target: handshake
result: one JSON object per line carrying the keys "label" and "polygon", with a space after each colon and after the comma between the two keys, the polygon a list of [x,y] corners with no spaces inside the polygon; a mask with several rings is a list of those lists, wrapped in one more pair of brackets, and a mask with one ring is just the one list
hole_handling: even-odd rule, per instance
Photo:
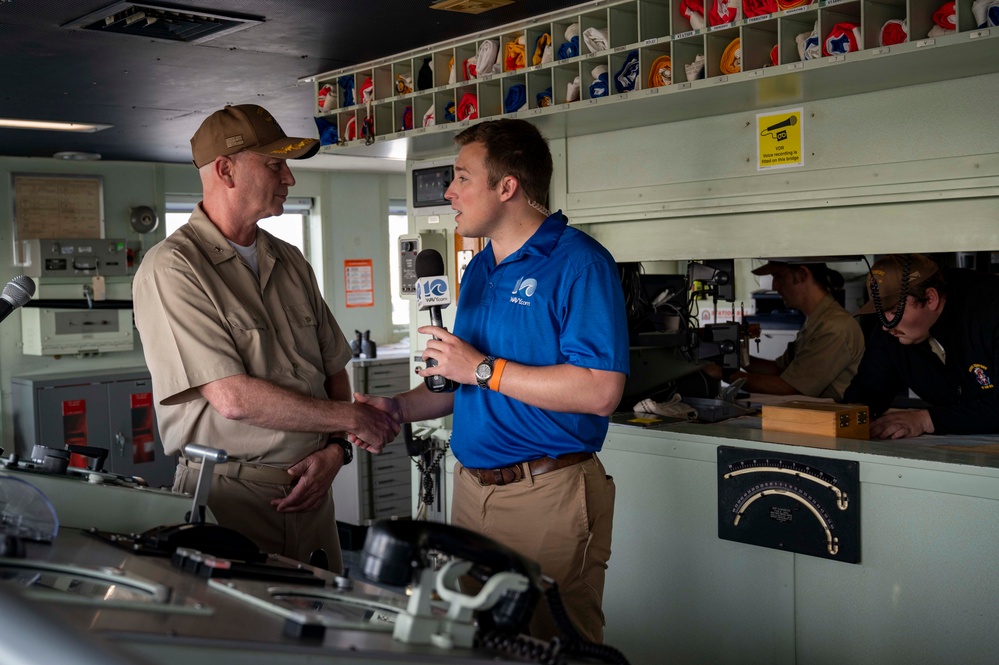
{"label": "handshake", "polygon": [[347,435],[348,440],[357,447],[373,454],[380,454],[387,443],[395,439],[399,432],[404,421],[401,404],[396,398],[355,393],[353,406],[354,416]]}

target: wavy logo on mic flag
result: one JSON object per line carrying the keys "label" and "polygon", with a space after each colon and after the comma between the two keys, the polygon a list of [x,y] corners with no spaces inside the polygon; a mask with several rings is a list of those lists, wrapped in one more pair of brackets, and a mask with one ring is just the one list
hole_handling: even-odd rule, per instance
{"label": "wavy logo on mic flag", "polygon": [[438,279],[431,282],[427,285],[427,289],[428,295],[438,296],[442,296],[446,294],[448,290],[448,286],[445,280]]}

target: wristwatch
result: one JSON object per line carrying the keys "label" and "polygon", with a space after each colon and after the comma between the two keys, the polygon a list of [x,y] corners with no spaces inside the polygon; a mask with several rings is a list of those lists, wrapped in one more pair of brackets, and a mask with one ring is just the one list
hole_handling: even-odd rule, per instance
{"label": "wristwatch", "polygon": [[329,437],[328,443],[337,445],[341,447],[343,451],[343,466],[349,465],[353,460],[353,448],[349,441],[341,437]]}
{"label": "wristwatch", "polygon": [[493,373],[493,365],[495,358],[491,356],[486,356],[477,366],[475,372],[475,376],[479,387],[485,389],[489,389],[489,382]]}

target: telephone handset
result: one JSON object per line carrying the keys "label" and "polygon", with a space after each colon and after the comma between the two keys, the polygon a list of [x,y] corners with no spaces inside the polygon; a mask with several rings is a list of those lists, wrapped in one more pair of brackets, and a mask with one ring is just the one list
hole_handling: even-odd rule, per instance
{"label": "telephone handset", "polygon": [[500,573],[513,573],[524,577],[528,582],[521,588],[508,588],[488,611],[491,622],[500,629],[523,633],[542,594],[540,566],[509,548],[479,533],[455,526],[434,522],[410,521],[383,521],[370,527],[360,559],[363,575],[374,582],[401,587],[418,581],[423,571],[434,567],[429,555],[433,550],[473,564],[468,574],[483,582]]}

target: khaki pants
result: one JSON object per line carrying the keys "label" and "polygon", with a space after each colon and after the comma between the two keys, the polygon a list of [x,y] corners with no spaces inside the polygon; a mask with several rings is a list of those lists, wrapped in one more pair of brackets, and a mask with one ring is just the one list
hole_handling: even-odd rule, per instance
{"label": "khaki pants", "polygon": [[[602,643],[604,619],[601,607],[605,575],[610,552],[615,486],[595,455],[591,460],[535,477],[528,475],[521,481],[503,486],[482,486],[475,477],[460,465],[456,465],[452,511],[452,523],[484,534],[539,563],[543,573],[557,581],[562,599],[572,623],[584,638],[595,643]],[[546,640],[560,634],[543,598],[534,613],[529,629],[532,636]]]}
{"label": "khaki pants", "polygon": [[[270,504],[271,500],[286,497],[293,487],[268,483],[252,482],[213,475],[208,502],[209,508],[220,525],[238,531],[252,540],[262,552],[279,554],[307,563],[312,552],[320,547],[327,552],[331,572],[342,574],[343,564],[331,492],[321,507],[309,512],[279,513]],[[193,494],[196,488],[198,471],[178,464],[173,490]]]}

